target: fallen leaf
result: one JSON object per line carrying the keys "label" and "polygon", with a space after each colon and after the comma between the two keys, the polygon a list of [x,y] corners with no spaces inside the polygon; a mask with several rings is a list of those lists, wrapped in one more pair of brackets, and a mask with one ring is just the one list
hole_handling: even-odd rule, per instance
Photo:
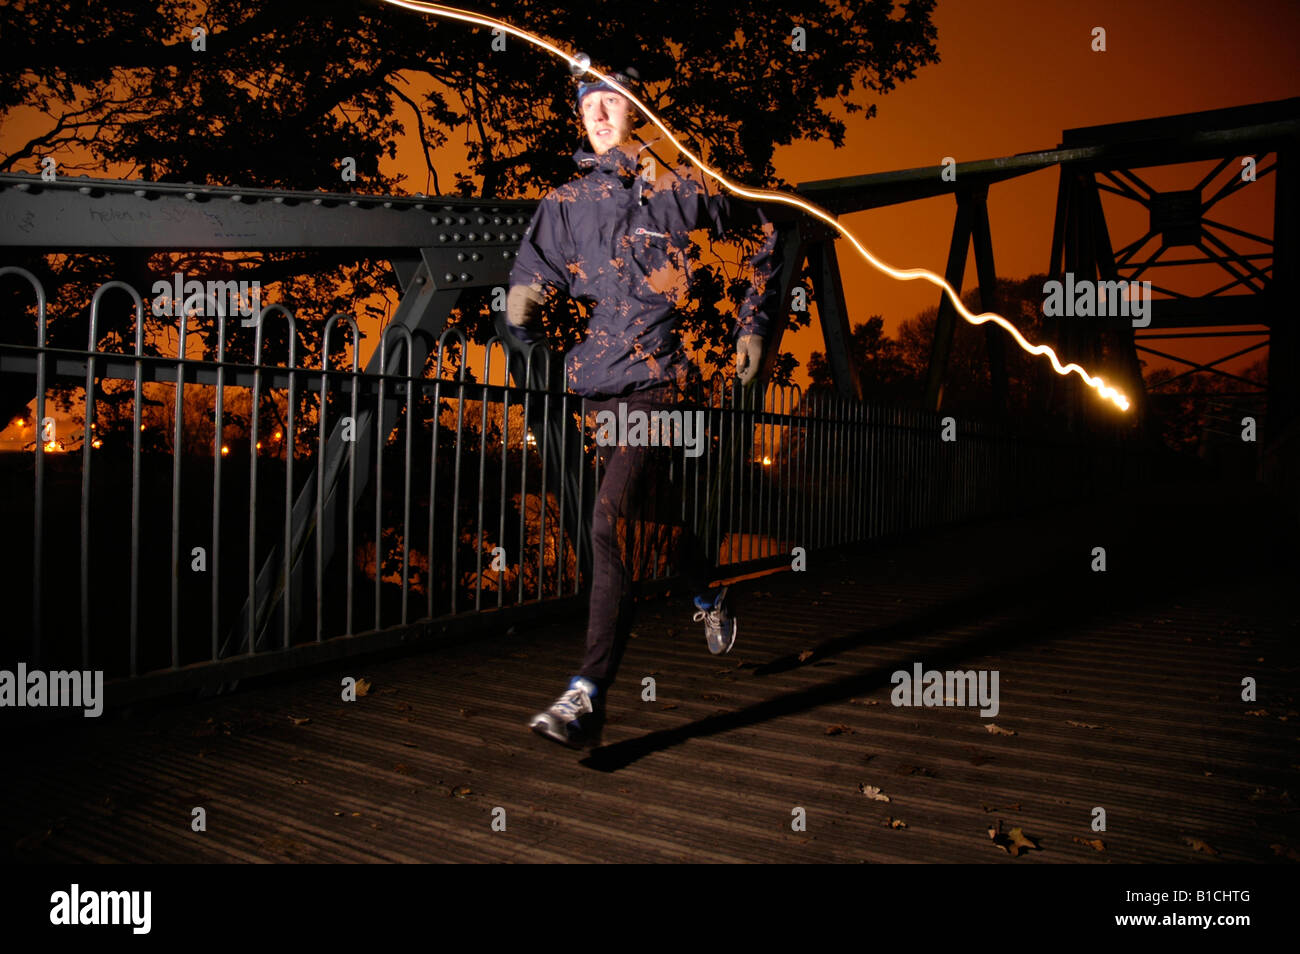
{"label": "fallen leaf", "polygon": [[1006,833],[1001,832],[1001,824],[999,820],[997,827],[988,829],[989,836],[995,845],[1005,851],[1013,857],[1017,857],[1029,850],[1042,850],[1036,839],[1025,835],[1022,829],[1018,827],[1012,829]]}
{"label": "fallen leaf", "polygon": [[1194,850],[1211,855],[1217,855],[1219,852],[1214,849],[1208,844],[1200,839],[1184,836],[1182,841]]}
{"label": "fallen leaf", "polygon": [[826,727],[825,731],[825,735],[832,736],[843,734],[853,734],[853,729],[845,724],[837,724]]}
{"label": "fallen leaf", "polygon": [[1002,728],[993,723],[989,723],[985,727],[990,734],[994,734],[1010,736],[1016,735],[1015,731]]}
{"label": "fallen leaf", "polygon": [[294,725],[298,726],[307,724],[311,721],[309,717],[297,717],[289,716],[290,719]]}
{"label": "fallen leaf", "polygon": [[1104,843],[1101,839],[1089,840],[1074,836],[1072,840],[1077,843],[1089,846],[1099,852],[1106,851]]}
{"label": "fallen leaf", "polygon": [[454,797],[464,798],[473,793],[469,786],[462,785],[451,790],[450,795]]}
{"label": "fallen leaf", "polygon": [[859,791],[870,799],[886,802],[891,801],[890,797],[883,794],[880,788],[873,786],[869,786],[864,783],[859,783]]}
{"label": "fallen leaf", "polygon": [[356,680],[355,687],[355,692],[356,696],[361,697],[368,695],[371,690],[372,686],[371,682],[363,678]]}
{"label": "fallen leaf", "polygon": [[887,820],[887,825],[892,829],[905,829],[909,826],[901,820],[890,817]]}
{"label": "fallen leaf", "polygon": [[809,650],[803,650],[798,655],[798,661],[803,662],[809,659],[814,655],[813,651]]}
{"label": "fallen leaf", "polygon": [[1300,861],[1300,854],[1288,846],[1280,844],[1272,844],[1268,847],[1273,851],[1275,855],[1285,857],[1292,861]]}
{"label": "fallen leaf", "polygon": [[1097,729],[1102,728],[1102,726],[1073,720],[1067,720],[1067,724],[1074,727],[1090,729]]}

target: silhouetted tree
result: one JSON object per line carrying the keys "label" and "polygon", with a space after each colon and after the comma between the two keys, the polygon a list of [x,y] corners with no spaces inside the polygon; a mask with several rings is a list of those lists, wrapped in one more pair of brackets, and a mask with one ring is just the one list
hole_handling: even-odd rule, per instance
{"label": "silhouetted tree", "polygon": [[[855,324],[852,330],[849,346],[849,359],[856,366],[865,399],[892,403],[914,400],[923,382],[915,368],[906,361],[899,343],[883,332],[883,317],[875,314],[867,322]],[[809,359],[808,371],[811,379],[810,391],[834,391],[829,361],[823,352],[814,352]]]}
{"label": "silhouetted tree", "polygon": [[[61,173],[84,172],[153,180],[314,190],[398,193],[418,187],[383,168],[397,153],[397,137],[414,124],[425,162],[424,193],[493,197],[536,195],[574,176],[570,155],[581,139],[569,71],[544,51],[510,36],[499,50],[487,31],[377,3],[360,5],[351,0],[214,0],[201,7],[185,0],[129,4],[99,0],[15,0],[7,5],[0,41],[0,122],[21,107],[40,109],[48,118],[33,135],[0,151],[0,171],[38,171],[42,157],[56,158]],[[581,0],[560,5],[532,0],[477,3],[483,11],[589,53],[601,68],[638,67],[647,104],[724,174],[753,185],[786,187],[771,165],[774,149],[798,140],[844,141],[845,123],[823,106],[833,100],[846,113],[876,114],[859,87],[881,95],[937,59],[932,0],[865,0],[848,9],[830,0],[791,0],[778,10],[741,4],[713,17],[692,6],[654,0],[628,6]],[[63,259],[24,257],[51,290],[52,343],[83,347],[88,291],[109,276],[135,281],[185,268],[214,277],[259,279],[267,300],[306,305],[321,319],[374,295],[395,299],[396,282],[382,262],[305,251],[234,256],[109,254]],[[730,369],[732,357],[722,341],[730,327],[718,305],[741,294],[747,281],[707,263],[696,269],[695,302],[682,330],[708,368]],[[458,317],[480,342],[492,333],[484,293],[464,295]],[[0,421],[24,413],[33,384],[10,376],[0,391]],[[117,300],[105,305],[102,336],[130,339],[131,309]],[[583,313],[571,302],[552,317],[558,345],[576,341]],[[439,168],[439,148],[464,130],[469,169]],[[320,320],[299,322],[300,354],[318,354]],[[21,315],[31,296],[15,283],[4,283],[0,303]],[[269,326],[267,348],[283,356],[287,342],[281,321]],[[13,322],[9,340],[34,340],[34,326]],[[340,177],[344,156],[355,160],[355,183]],[[211,330],[197,328],[209,353],[215,349]],[[777,376],[790,374],[794,360],[784,356]]]}

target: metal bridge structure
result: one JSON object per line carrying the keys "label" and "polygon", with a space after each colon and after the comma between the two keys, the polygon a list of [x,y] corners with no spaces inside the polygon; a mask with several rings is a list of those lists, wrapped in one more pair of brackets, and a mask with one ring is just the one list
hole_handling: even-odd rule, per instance
{"label": "metal bridge structure", "polygon": [[[10,256],[114,254],[127,271],[94,292],[88,347],[50,340],[42,276],[0,260],[7,313],[0,320],[0,395],[47,418],[47,390],[54,382],[83,382],[88,411],[79,468],[56,467],[41,438],[34,441],[28,497],[11,504],[32,526],[30,642],[5,652],[92,662],[99,568],[90,540],[102,541],[91,465],[93,396],[103,380],[133,381],[134,446],[114,484],[132,503],[117,562],[129,571],[129,620],[113,667],[134,693],[174,691],[400,643],[420,635],[569,611],[590,558],[587,527],[596,472],[581,426],[582,402],[555,389],[546,352],[517,352],[504,338],[488,345],[480,376],[467,376],[466,340],[448,321],[465,290],[503,287],[535,202],[479,198],[375,196],[0,174],[0,242]],[[1121,374],[1140,421],[1148,401],[1137,361],[1142,353],[1183,361],[1193,371],[1229,374],[1218,365],[1267,346],[1270,366],[1262,424],[1264,457],[1288,481],[1295,475],[1298,349],[1291,300],[1296,288],[1296,160],[1300,99],[1066,131],[1056,149],[955,165],[799,184],[799,194],[838,215],[950,194],[957,204],[945,278],[959,291],[972,244],[983,310],[998,310],[988,195],[992,185],[1055,166],[1061,175],[1048,265],[1051,277],[1137,281],[1162,269],[1149,328],[1062,321],[1055,345],[1065,359],[1094,364],[1105,351],[1122,356]],[[1098,442],[1089,429],[1090,406],[1074,380],[1059,381],[1068,425],[1058,441],[1027,440],[1007,420],[957,421],[955,439],[939,438],[956,312],[942,296],[923,408],[883,408],[864,392],[847,350],[851,326],[832,229],[787,215],[779,220],[784,300],[806,274],[811,283],[836,393],[814,397],[771,385],[750,396],[718,379],[683,404],[708,416],[710,450],[697,461],[678,459],[689,486],[680,515],[706,529],[721,567],[738,572],[789,563],[792,547],[831,547],[1082,494],[1103,481],[1140,481],[1151,465],[1146,444]],[[262,325],[295,317],[282,305],[262,309],[254,331],[221,315],[217,336],[255,333],[254,362],[187,358],[182,337],[174,357],[146,356],[141,347],[152,253],[310,251],[314,266],[366,258],[390,262],[401,300],[364,370],[357,365],[357,327],[346,314],[332,318],[316,362],[262,363]],[[222,479],[221,397],[228,387],[290,396],[319,389],[317,439],[296,474],[293,446],[279,463],[258,460],[255,412],[246,456],[247,496],[233,499],[234,478]],[[148,472],[140,441],[143,382],[175,386],[174,449],[182,444],[182,389],[213,388],[218,433],[209,462],[192,477],[175,452],[169,483]],[[1215,204],[1253,182],[1241,176],[1243,157],[1252,160],[1253,181],[1274,178],[1274,234],[1259,235],[1216,219]],[[42,580],[59,540],[58,559],[78,562],[80,598],[70,647],[49,640],[57,608]],[[211,487],[206,575],[198,584],[185,576],[195,527],[181,531],[182,480]],[[94,329],[102,298],[123,293],[135,306],[136,351],[102,350]],[[1100,201],[1103,191],[1137,203],[1149,211],[1148,233],[1115,248]],[[1180,192],[1156,192],[1135,170],[1215,160],[1214,171]],[[1259,340],[1210,362],[1181,359],[1153,341],[1248,337]],[[1210,264],[1224,271],[1225,284],[1202,296],[1179,291],[1177,270]],[[1006,398],[1003,332],[987,329],[988,369],[995,397]],[[373,599],[355,584],[361,518],[371,546]],[[247,547],[219,547],[232,533],[231,506],[246,509]],[[141,587],[162,575],[171,592],[153,618]],[[768,378],[789,316],[774,320],[761,380]],[[351,368],[332,365],[329,349],[350,330]],[[198,619],[206,633],[200,651],[181,643]],[[390,580],[383,552],[394,539],[401,570]],[[655,557],[649,576],[671,580],[671,568]],[[494,567],[492,543],[504,550],[508,568]],[[1238,239],[1257,243],[1264,251],[1236,251]],[[436,566],[448,568],[440,591],[432,581]],[[346,622],[332,634],[325,623],[342,612]],[[206,598],[203,613],[182,610]]]}
{"label": "metal bridge structure", "polygon": [[[1296,377],[1298,352],[1293,307],[1300,208],[1297,204],[1296,151],[1300,141],[1300,98],[1231,108],[1066,130],[1056,149],[957,164],[946,176],[944,167],[922,168],[799,184],[798,193],[839,215],[950,194],[957,202],[945,279],[960,292],[969,252],[973,244],[982,310],[997,312],[995,255],[987,205],[990,187],[1050,167],[1059,167],[1059,183],[1047,272],[1053,280],[1072,272],[1076,280],[1137,281],[1157,273],[1169,276],[1153,283],[1152,317],[1146,328],[1060,322],[1055,345],[1062,358],[1096,366],[1107,334],[1118,338],[1124,384],[1138,400],[1140,417],[1146,396],[1137,358],[1147,353],[1187,365],[1186,374],[1205,371],[1231,378],[1249,393],[1260,391],[1258,385],[1222,370],[1219,364],[1267,347],[1270,385],[1265,396],[1274,434],[1280,436],[1293,424],[1297,409]],[[845,358],[849,321],[838,279],[839,269],[827,229],[810,255],[830,363],[842,394],[859,394],[861,388]],[[1273,234],[1259,234],[1223,221],[1215,207],[1226,198],[1269,177],[1274,178]],[[928,378],[927,405],[941,408],[953,331],[959,317],[947,297],[942,295]],[[1145,209],[1150,224],[1144,233],[1116,247],[1101,202],[1102,192],[1116,195]],[[1159,349],[1149,341],[1232,338],[1259,339],[1202,364]],[[1157,191],[1136,171],[1152,167],[1178,167],[1213,159],[1213,170],[1176,191]],[[999,328],[986,326],[990,378],[996,395],[1006,399],[1005,338]],[[1180,277],[1205,264],[1222,270],[1225,282],[1204,295],[1181,290]],[[1076,378],[1062,379],[1076,418],[1086,405]],[[1241,241],[1252,243],[1251,252],[1233,248]]]}

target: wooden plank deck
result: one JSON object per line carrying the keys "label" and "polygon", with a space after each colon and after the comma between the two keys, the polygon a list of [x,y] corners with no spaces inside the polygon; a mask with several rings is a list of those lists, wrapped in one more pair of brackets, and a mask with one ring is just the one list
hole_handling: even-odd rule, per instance
{"label": "wooden plank deck", "polygon": [[[245,686],[231,695],[7,734],[13,772],[0,795],[0,846],[16,862],[282,862],[577,861],[1106,863],[1111,862],[1290,862],[1300,853],[1297,670],[1297,537],[1292,520],[1249,488],[1184,487],[1019,518],[953,528],[811,559],[807,573],[786,572],[735,584],[741,636],[731,656],[711,657],[681,597],[646,601],[610,703],[604,745],[584,754],[530,734],[524,722],[562,690],[581,653],[582,620],[374,661],[344,663]],[[1000,712],[988,720],[974,708],[893,706],[890,676],[919,662],[927,669],[998,671]],[[1022,829],[1040,846],[1014,859],[991,843],[987,829]],[[345,674],[371,680],[371,693],[351,704],[339,698]],[[1090,571],[1093,546],[1107,547],[1107,572]],[[1258,680],[1258,702],[1241,702],[1241,680]],[[207,832],[189,829],[194,806],[207,810]],[[656,679],[657,700],[641,701],[641,680]],[[1090,829],[1095,806],[1106,809],[1106,832]],[[794,808],[806,811],[806,831],[791,830]],[[493,809],[505,809],[506,831],[492,830]],[[862,786],[877,786],[891,801],[867,799]]]}

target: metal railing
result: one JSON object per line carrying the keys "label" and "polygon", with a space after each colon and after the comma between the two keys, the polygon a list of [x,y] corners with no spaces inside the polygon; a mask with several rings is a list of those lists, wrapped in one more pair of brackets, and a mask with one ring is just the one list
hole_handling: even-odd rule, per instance
{"label": "metal railing", "polygon": [[[4,268],[32,285],[36,301],[37,341],[0,343],[0,374],[31,381],[37,429],[47,415],[51,388],[70,409],[84,408],[82,432],[51,442],[38,434],[26,452],[0,454],[4,493],[3,532],[11,593],[32,593],[29,605],[11,599],[1,662],[24,660],[35,666],[100,669],[143,694],[222,681],[404,642],[415,636],[573,610],[589,566],[591,509],[600,477],[592,418],[585,399],[552,386],[559,362],[541,348],[524,353],[495,338],[479,354],[458,329],[443,333],[424,368],[414,366],[410,331],[392,325],[380,340],[381,366],[403,373],[359,373],[356,323],[342,314],[328,319],[315,360],[300,359],[295,315],[278,304],[262,309],[253,329],[213,316],[217,346],[212,360],[192,358],[184,316],[171,357],[144,354],[144,304],[133,288],[113,281],[94,292],[85,350],[48,346],[44,288],[24,269]],[[1006,426],[801,392],[797,387],[740,388],[716,375],[674,405],[705,423],[698,457],[682,445],[665,450],[680,497],[671,522],[642,521],[635,563],[641,581],[673,580],[672,552],[678,521],[696,529],[721,577],[779,565],[838,546],[1086,495],[1095,489],[1143,480],[1148,458],[1130,446],[1018,435]],[[99,350],[98,315],[107,293],[130,295],[136,320],[133,352]],[[286,364],[264,363],[263,328],[282,317],[288,324]],[[231,334],[253,334],[252,364],[228,360],[224,343]]]}

